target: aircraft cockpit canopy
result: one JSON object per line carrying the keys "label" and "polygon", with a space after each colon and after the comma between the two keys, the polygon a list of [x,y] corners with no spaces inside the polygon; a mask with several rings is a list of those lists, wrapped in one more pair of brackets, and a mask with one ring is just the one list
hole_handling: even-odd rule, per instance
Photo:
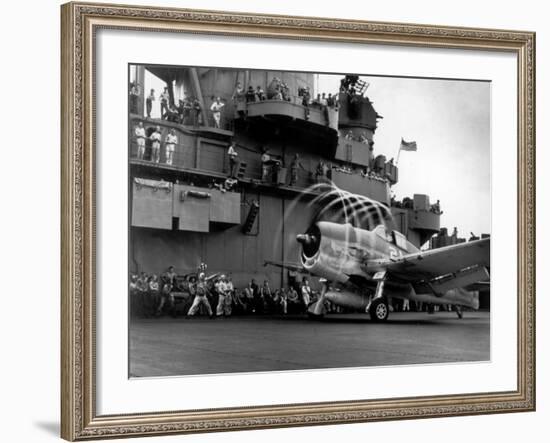
{"label": "aircraft cockpit canopy", "polygon": [[407,241],[405,235],[398,231],[392,230],[387,229],[384,225],[379,225],[372,231],[377,235],[383,239],[395,245],[399,248],[403,250],[407,250]]}

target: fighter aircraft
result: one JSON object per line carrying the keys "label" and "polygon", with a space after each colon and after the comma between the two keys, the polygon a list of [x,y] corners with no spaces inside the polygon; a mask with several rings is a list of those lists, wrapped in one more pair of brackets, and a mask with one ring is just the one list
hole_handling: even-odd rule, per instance
{"label": "fighter aircraft", "polygon": [[[317,221],[306,233],[297,235],[297,241],[302,245],[301,264],[295,267],[325,280],[319,299],[308,307],[308,314],[321,317],[325,312],[325,300],[337,305],[361,310],[368,313],[373,321],[386,321],[390,311],[388,300],[394,297],[440,305],[466,306],[477,309],[480,303],[468,289],[475,290],[477,285],[487,284],[489,277],[488,268],[490,264],[490,238],[428,250],[420,250],[408,241],[402,233],[390,229],[385,225],[379,225],[371,230],[355,227],[350,224],[335,223],[330,221]],[[457,309],[460,318],[462,310]]]}

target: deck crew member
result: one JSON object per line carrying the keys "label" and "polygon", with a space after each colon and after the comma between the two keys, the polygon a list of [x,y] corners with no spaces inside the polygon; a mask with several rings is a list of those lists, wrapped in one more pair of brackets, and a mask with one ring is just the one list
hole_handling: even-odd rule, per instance
{"label": "deck crew member", "polygon": [[192,107],[192,102],[190,98],[186,92],[184,93],[183,106],[183,112],[181,122],[184,125],[188,125],[191,113]]}
{"label": "deck crew member", "polygon": [[232,95],[232,100],[234,100],[236,102],[241,101],[244,97],[245,94],[244,89],[241,83],[242,82],[237,82],[237,84]]}
{"label": "deck crew member", "polygon": [[220,316],[224,315],[225,311],[225,305],[227,293],[227,288],[225,280],[225,275],[221,275],[215,285],[215,288],[218,295],[218,301],[216,309],[216,316]]}
{"label": "deck crew member", "polygon": [[165,141],[165,150],[166,164],[171,165],[173,164],[173,158],[176,144],[178,143],[178,139],[175,133],[175,129],[171,129],[168,135],[166,136]]}
{"label": "deck crew member", "polygon": [[161,132],[160,127],[161,126],[156,126],[155,130],[149,137],[152,143],[151,146],[152,149],[151,154],[151,161],[156,162],[154,163],[159,163],[160,159]]}
{"label": "deck crew member", "polygon": [[137,114],[139,114],[139,107],[138,105],[140,93],[140,88],[136,81],[131,83],[130,94],[130,113]]}
{"label": "deck crew member", "polygon": [[183,124],[184,120],[184,100],[180,99],[178,101],[178,106],[176,107],[177,115],[177,123]]}
{"label": "deck crew member", "polygon": [[243,289],[242,291],[236,290],[234,291],[233,300],[233,306],[237,314],[248,314],[248,298],[246,293],[248,288]]}
{"label": "deck crew member", "polygon": [[149,279],[148,285],[149,289],[148,302],[144,308],[146,311],[146,315],[153,315],[158,302],[159,302],[160,284],[157,275],[153,274]]}
{"label": "deck crew member", "polygon": [[285,101],[290,101],[291,99],[289,90],[288,86],[285,82],[281,82],[281,86],[280,90],[281,94],[281,99]]}
{"label": "deck crew member", "polygon": [[313,104],[319,106],[321,105],[321,95],[319,92],[316,97],[313,101]]}
{"label": "deck crew member", "polygon": [[234,142],[232,142],[229,147],[227,152],[229,159],[230,178],[236,178],[239,163],[237,150],[236,152],[235,148],[236,146]]}
{"label": "deck crew member", "polygon": [[246,114],[246,109],[245,92],[244,88],[241,83],[242,82],[237,82],[231,98],[233,101],[235,109],[240,117],[244,117]]}
{"label": "deck crew member", "polygon": [[291,163],[290,168],[291,175],[290,180],[290,186],[291,186],[295,185],[298,179],[298,168],[301,168],[305,170],[305,169],[301,163],[299,157],[300,156],[296,153]]}
{"label": "deck crew member", "polygon": [[269,175],[270,177],[271,165],[271,158],[267,150],[268,149],[263,148],[262,151],[261,157],[262,169],[262,181],[268,181]]}
{"label": "deck crew member", "polygon": [[130,296],[135,296],[138,292],[138,287],[137,283],[138,279],[138,275],[134,274],[131,274],[130,279],[130,283],[129,288],[130,292]]}
{"label": "deck crew member", "polygon": [[160,316],[165,305],[167,301],[171,312],[174,317],[175,315],[175,308],[174,297],[172,291],[173,286],[170,278],[169,273],[165,273],[161,276],[160,293],[160,302],[155,315]]}
{"label": "deck crew member", "polygon": [[245,309],[246,314],[250,313],[254,313],[255,312],[254,305],[254,295],[253,290],[249,284],[248,286],[243,289],[241,296],[241,301],[243,302]]}
{"label": "deck crew member", "polygon": [[135,134],[138,149],[137,150],[137,157],[138,159],[142,159],[144,158],[145,148],[145,142],[146,136],[145,129],[143,126],[143,122],[140,121],[134,132]]}
{"label": "deck crew member", "polygon": [[161,119],[165,119],[168,112],[169,95],[168,88],[166,86],[160,96],[160,109]]}
{"label": "deck crew member", "polygon": [[147,118],[151,118],[151,116],[153,101],[155,101],[155,90],[153,89],[151,89],[149,94],[146,99],[146,108]]}
{"label": "deck crew member", "polygon": [[316,170],[315,175],[316,180],[318,181],[321,179],[326,178],[325,171],[324,162],[322,161],[320,161],[317,166]]}
{"label": "deck crew member", "polygon": [[230,276],[227,276],[225,280],[226,288],[226,295],[225,299],[224,312],[226,316],[230,316],[232,314],[232,310],[233,302],[235,295],[235,291],[234,286],[232,280]]}
{"label": "deck crew member", "polygon": [[213,116],[215,128],[220,128],[221,114],[222,109],[225,105],[226,104],[222,103],[220,97],[217,97],[215,101],[212,104],[210,108],[211,111]]}
{"label": "deck crew member", "polygon": [[193,126],[197,126],[201,124],[201,120],[202,108],[200,101],[196,97],[193,101],[192,105],[194,116]]}
{"label": "deck crew member", "polygon": [[311,93],[308,85],[303,89],[302,94],[302,106],[304,106],[305,112],[305,119],[309,121],[310,115],[309,105],[310,103],[311,97]]}
{"label": "deck crew member", "polygon": [[145,300],[148,295],[148,289],[149,291],[148,282],[148,277],[146,273],[142,271],[137,281],[136,288],[137,286],[137,293],[139,296],[139,302],[143,309],[144,303],[145,305]]}
{"label": "deck crew member", "polygon": [[261,313],[261,309],[263,306],[263,304],[261,300],[261,296],[260,292],[259,287],[256,282],[255,279],[252,279],[248,287],[250,296],[251,296],[252,313]]}
{"label": "deck crew member", "polygon": [[257,86],[255,93],[256,95],[256,101],[261,101],[266,100],[266,97],[264,91],[261,87],[262,86]]}
{"label": "deck crew member", "polygon": [[269,284],[268,280],[264,280],[263,285],[260,289],[261,298],[262,298],[264,306],[264,312],[268,312],[273,310],[274,306],[272,294]]}
{"label": "deck crew member", "polygon": [[267,98],[268,100],[273,99],[282,99],[282,95],[280,92],[280,81],[277,77],[273,77],[272,81],[270,83],[267,88]]}
{"label": "deck crew member", "polygon": [[250,85],[247,90],[245,94],[246,103],[253,102],[257,101],[256,100],[256,94],[254,89],[252,85]]}
{"label": "deck crew member", "polygon": [[209,302],[206,296],[207,294],[207,289],[204,272],[200,272],[198,277],[198,281],[195,288],[195,296],[192,305],[189,310],[187,314],[188,316],[192,316],[196,314],[201,305],[204,305],[209,315],[212,317],[212,310]]}
{"label": "deck crew member", "polygon": [[177,275],[173,266],[169,266],[168,270],[166,273],[166,277],[168,278],[169,282],[171,285],[175,285],[176,281],[175,280],[177,276]]}
{"label": "deck crew member", "polygon": [[280,304],[281,306],[282,312],[285,316],[288,312],[288,305],[287,292],[283,287],[280,292]]}
{"label": "deck crew member", "polygon": [[[291,312],[293,313],[299,310],[298,306],[300,305],[299,296],[296,290],[293,286],[289,286],[287,291],[286,294],[286,301],[287,309],[292,307]],[[285,314],[288,312],[284,312]]]}
{"label": "deck crew member", "polygon": [[308,280],[304,277],[302,281],[301,291],[302,299],[306,309],[309,305],[311,301],[311,297],[312,291],[310,286]]}

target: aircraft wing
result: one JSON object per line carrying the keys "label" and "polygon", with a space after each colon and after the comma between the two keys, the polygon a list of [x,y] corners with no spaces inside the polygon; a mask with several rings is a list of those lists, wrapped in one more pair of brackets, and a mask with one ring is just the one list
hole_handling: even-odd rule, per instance
{"label": "aircraft wing", "polygon": [[298,263],[288,262],[283,262],[266,260],[265,262],[264,260],[264,266],[268,266],[269,265],[286,269],[292,271],[309,274],[309,272],[308,271],[304,269],[302,265]]}
{"label": "aircraft wing", "polygon": [[406,281],[415,281],[435,278],[458,272],[463,269],[478,265],[486,268],[490,267],[490,238],[478,240],[409,254],[394,259],[373,261],[369,261],[367,266],[382,269]]}
{"label": "aircraft wing", "polygon": [[469,291],[479,291],[490,290],[490,282],[488,281],[479,281],[469,285],[464,288],[465,289]]}

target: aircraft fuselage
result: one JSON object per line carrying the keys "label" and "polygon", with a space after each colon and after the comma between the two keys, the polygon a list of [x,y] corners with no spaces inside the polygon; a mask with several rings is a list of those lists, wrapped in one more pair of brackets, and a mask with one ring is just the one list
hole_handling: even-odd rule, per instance
{"label": "aircraft fuselage", "polygon": [[[441,282],[435,282],[443,288],[439,293],[429,284],[422,286],[416,286],[404,279],[394,276],[389,279],[386,272],[387,264],[398,260],[407,255],[419,252],[418,248],[407,241],[404,235],[396,231],[390,231],[381,225],[370,231],[354,227],[349,224],[341,224],[329,222],[317,222],[306,234],[298,235],[297,240],[302,244],[301,265],[311,274],[321,277],[327,281],[319,300],[309,308],[309,312],[318,315],[323,313],[325,300],[337,305],[360,310],[368,310],[374,298],[381,298],[382,294],[387,300],[394,297],[435,304],[447,304],[471,307],[477,309],[479,304],[476,294]],[[464,280],[473,279],[486,274],[474,269]]]}

